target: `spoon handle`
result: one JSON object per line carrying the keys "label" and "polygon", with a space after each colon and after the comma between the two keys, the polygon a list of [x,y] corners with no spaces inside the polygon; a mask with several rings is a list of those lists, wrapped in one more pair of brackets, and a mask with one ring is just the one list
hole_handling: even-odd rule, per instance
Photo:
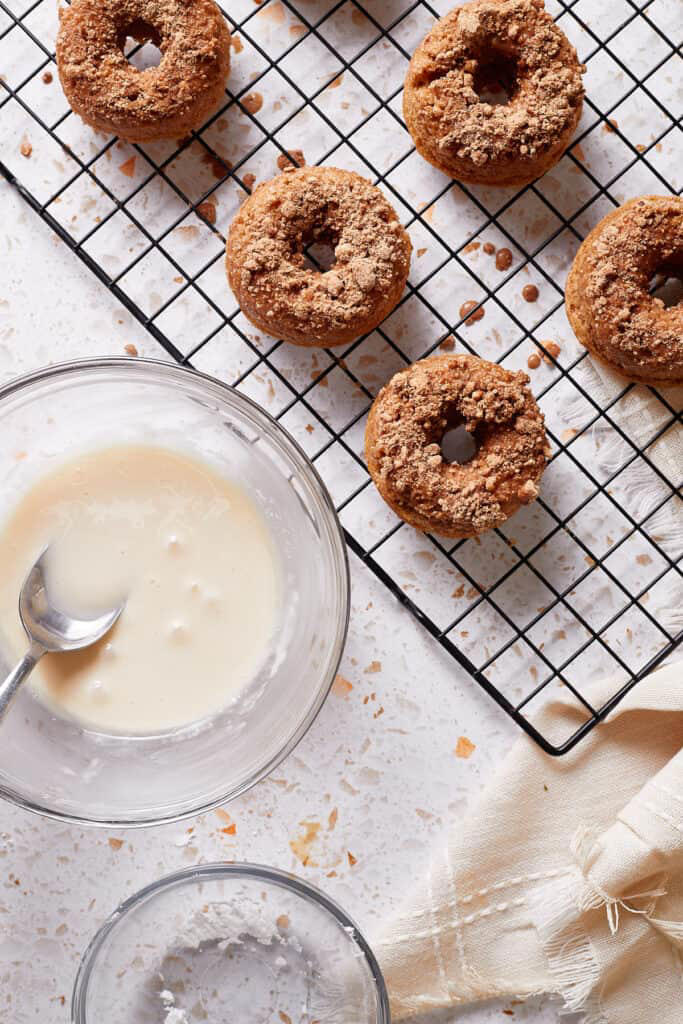
{"label": "spoon handle", "polygon": [[0,723],[4,717],[20,686],[28,676],[44,653],[44,649],[33,645],[23,658],[0,685]]}

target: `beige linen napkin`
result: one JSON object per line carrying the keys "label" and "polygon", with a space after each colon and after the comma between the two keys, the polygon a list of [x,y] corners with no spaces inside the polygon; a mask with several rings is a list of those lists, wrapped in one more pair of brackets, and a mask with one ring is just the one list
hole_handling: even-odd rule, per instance
{"label": "beige linen napkin", "polygon": [[[584,1012],[591,1024],[682,1024],[683,1003],[683,661],[656,671],[632,690],[607,721],[562,759],[551,759],[525,737],[520,738],[465,822],[459,822],[400,915],[372,942],[385,975],[395,1021],[462,1003],[498,996],[526,996],[541,992],[559,993],[568,1009]],[[576,705],[568,702],[550,707],[544,714],[578,725]],[[614,691],[613,679],[592,687],[595,701]]]}

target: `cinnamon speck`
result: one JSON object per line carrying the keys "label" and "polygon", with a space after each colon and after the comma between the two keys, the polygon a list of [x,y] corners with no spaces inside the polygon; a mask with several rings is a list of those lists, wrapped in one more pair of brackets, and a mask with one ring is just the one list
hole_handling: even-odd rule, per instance
{"label": "cinnamon speck", "polygon": [[33,150],[32,144],[25,138],[20,145],[20,152],[22,156],[26,158],[30,158]]}
{"label": "cinnamon speck", "polygon": [[535,369],[539,367],[541,363],[541,358],[538,353],[533,353],[528,356],[527,362],[527,366],[531,369]]}
{"label": "cinnamon speck", "polygon": [[463,759],[466,759],[470,758],[476,748],[475,744],[465,736],[460,736],[457,741],[455,752],[456,757]]}
{"label": "cinnamon speck", "polygon": [[42,81],[46,84],[50,84],[53,80],[53,74],[49,71],[45,71],[42,76]]}
{"label": "cinnamon speck", "polygon": [[118,167],[121,173],[130,178],[134,177],[135,170],[136,156],[134,154]]}
{"label": "cinnamon speck", "polygon": [[493,244],[489,242],[485,242],[483,245],[483,252],[488,255],[492,255],[496,252],[496,248]]}
{"label": "cinnamon speck", "polygon": [[522,292],[522,296],[528,303],[534,302],[538,299],[539,295],[538,288],[532,284],[528,284],[523,287]]}
{"label": "cinnamon speck", "polygon": [[465,320],[465,326],[470,326],[482,319],[485,315],[485,311],[483,305],[476,309],[478,303],[474,300],[469,300],[461,305],[459,312],[460,318]]}
{"label": "cinnamon speck", "polygon": [[134,344],[130,343],[124,346],[124,351],[129,355],[136,358],[139,354],[137,347]]}
{"label": "cinnamon speck", "polygon": [[299,149],[294,149],[285,153],[281,153],[277,159],[277,166],[282,172],[295,166],[305,166],[306,163],[303,151]]}
{"label": "cinnamon speck", "polygon": [[498,250],[495,261],[496,268],[501,271],[509,269],[513,261],[512,253],[509,249],[504,247]]}
{"label": "cinnamon speck", "polygon": [[249,113],[255,114],[263,107],[263,97],[261,93],[257,92],[252,92],[243,97],[242,104]]}
{"label": "cinnamon speck", "polygon": [[210,201],[206,201],[199,204],[196,209],[198,214],[211,224],[216,224],[216,208],[214,203]]}

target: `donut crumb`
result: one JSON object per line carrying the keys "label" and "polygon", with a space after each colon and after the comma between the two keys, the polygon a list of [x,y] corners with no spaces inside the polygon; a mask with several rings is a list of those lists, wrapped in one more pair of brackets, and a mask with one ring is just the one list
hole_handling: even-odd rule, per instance
{"label": "donut crumb", "polygon": [[28,139],[24,139],[20,146],[20,152],[22,156],[26,158],[30,158],[32,154],[33,150],[32,145]]}
{"label": "donut crumb", "polygon": [[277,159],[277,165],[280,170],[284,172],[294,169],[296,167],[302,167],[306,165],[306,161],[302,150],[298,149],[294,149],[285,153],[281,153]]}

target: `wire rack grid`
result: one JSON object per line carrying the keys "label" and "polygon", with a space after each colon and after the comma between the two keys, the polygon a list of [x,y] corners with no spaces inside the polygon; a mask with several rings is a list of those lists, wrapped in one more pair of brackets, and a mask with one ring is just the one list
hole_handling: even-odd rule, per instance
{"label": "wire rack grid", "polygon": [[[455,184],[423,162],[415,152],[401,116],[401,87],[411,53],[434,21],[453,5],[416,0],[236,0],[224,11],[233,33],[233,63],[224,105],[199,132],[178,142],[131,145],[89,131],[68,108],[53,65],[57,18],[54,0],[0,0],[0,171],[176,361],[218,376],[257,400],[287,428],[313,460],[332,494],[351,549],[518,724],[551,755],[570,751],[681,638],[682,599],[680,470],[661,457],[661,445],[681,428],[680,394],[651,391],[648,417],[639,417],[633,385],[616,384],[598,373],[570,330],[563,309],[563,282],[578,244],[594,223],[626,198],[642,193],[680,194],[682,14],[676,0],[620,0],[599,6],[590,0],[549,0],[547,6],[586,62],[587,99],[574,144],[554,170],[524,190]],[[531,377],[554,451],[539,499],[493,533],[463,542],[419,534],[400,522],[381,501],[369,479],[363,456],[364,421],[373,396],[390,375],[419,357],[450,350],[471,352],[517,370],[535,350],[544,358]],[[224,279],[223,248],[231,217],[254,185],[303,155],[306,162],[349,167],[380,184],[414,241],[413,265],[406,293],[393,314],[368,336],[334,350],[300,349],[260,334],[242,315]],[[585,681],[609,675],[612,689],[594,705],[585,693]],[[538,718],[560,692],[574,714]],[[485,243],[510,250],[511,266],[499,268]],[[149,60],[149,49],[129,43],[128,58],[142,68]],[[520,297],[525,283],[538,286],[536,303]]]}

